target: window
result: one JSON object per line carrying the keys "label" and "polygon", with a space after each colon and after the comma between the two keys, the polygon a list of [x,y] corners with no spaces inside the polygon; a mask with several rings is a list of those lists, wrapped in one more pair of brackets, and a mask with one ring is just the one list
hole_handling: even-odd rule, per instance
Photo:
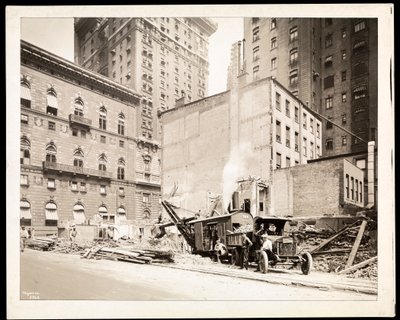
{"label": "window", "polygon": [[119,147],[124,148],[124,141],[123,140],[119,140]]}
{"label": "window", "polygon": [[290,157],[286,157],[286,167],[290,167],[291,164]]}
{"label": "window", "polygon": [[345,91],[343,94],[342,92],[342,103],[345,103],[347,100],[347,95]]}
{"label": "window", "polygon": [[319,157],[321,155],[320,150],[320,146],[317,145],[316,152],[316,156]]}
{"label": "window", "polygon": [[342,124],[346,124],[347,120],[346,114],[342,114]]}
{"label": "window", "polygon": [[354,31],[357,32],[364,30],[366,27],[365,21],[361,21],[357,23],[354,26]]}
{"label": "window", "polygon": [[320,138],[320,125],[321,124],[317,123],[316,134],[317,132],[317,138]]}
{"label": "window", "polygon": [[276,169],[282,168],[281,167],[281,155],[280,153],[276,153]]}
{"label": "window", "polygon": [[22,114],[21,115],[21,123],[26,124],[28,124],[29,119],[28,115]]}
{"label": "window", "polygon": [[100,135],[100,142],[102,143],[106,143],[106,136],[102,135]]}
{"label": "window", "polygon": [[342,71],[341,74],[341,81],[346,81],[347,72],[346,71]]}
{"label": "window", "polygon": [[80,130],[81,136],[81,138],[86,138],[86,131],[84,130]]}
{"label": "window", "polygon": [[150,171],[150,160],[144,160],[144,170],[146,171]]}
{"label": "window", "polygon": [[57,149],[54,143],[52,142],[46,146],[46,162],[52,163],[56,163],[56,159]]}
{"label": "window", "polygon": [[314,159],[314,143],[312,142],[310,142],[310,158],[313,159]]}
{"label": "window", "polygon": [[342,29],[342,34],[341,32],[342,38],[343,39],[347,37],[347,33],[346,29]]}
{"label": "window", "polygon": [[57,116],[58,108],[58,104],[56,92],[52,89],[49,89],[47,93],[47,106],[46,113],[52,115]]}
{"label": "window", "polygon": [[20,185],[27,186],[29,185],[28,176],[29,175],[21,174],[20,177]]}
{"label": "window", "polygon": [[303,138],[303,155],[306,156],[307,156],[307,138]]}
{"label": "window", "polygon": [[356,76],[363,75],[368,73],[368,67],[366,63],[364,62],[357,63],[359,64],[354,65],[353,70],[353,75]]}
{"label": "window", "polygon": [[275,96],[276,109],[281,110],[281,96],[280,94],[276,92]]}
{"label": "window", "polygon": [[294,90],[290,92],[293,93],[291,94],[297,98],[298,98],[298,90]]}
{"label": "window", "polygon": [[362,40],[357,42],[353,45],[353,54],[356,55],[357,55],[365,51],[367,47],[366,41]]}
{"label": "window", "polygon": [[359,195],[358,190],[358,184],[359,186],[358,181],[358,179],[356,179],[355,182],[355,199],[357,203],[358,201],[358,193]]}
{"label": "window", "polygon": [[346,188],[345,186],[346,190],[346,198],[349,199],[350,195],[349,186],[350,182],[349,184],[350,180],[349,182],[349,176],[350,175],[346,174]]}
{"label": "window", "polygon": [[29,140],[24,136],[23,136],[20,141],[20,164],[23,165],[29,165],[30,163],[30,152],[31,144]]}
{"label": "window", "polygon": [[299,133],[297,132],[295,132],[295,151],[298,152],[299,152]]}
{"label": "window", "polygon": [[99,110],[99,128],[105,130],[107,129],[107,119],[106,121],[107,111],[106,109],[103,105]]}
{"label": "window", "polygon": [[45,224],[47,226],[57,226],[58,219],[57,206],[54,202],[48,202],[45,207],[45,219],[46,217]]}
{"label": "window", "polygon": [[298,80],[298,70],[296,69],[291,71],[290,72],[289,77],[290,85],[292,85],[292,86],[297,84]]}
{"label": "window", "polygon": [[84,182],[80,182],[80,192],[86,192],[86,183]]}
{"label": "window", "polygon": [[21,199],[20,202],[20,223],[21,225],[30,226],[31,224],[32,217],[30,209],[31,209],[31,206],[29,202],[25,199]]}
{"label": "window", "polygon": [[327,120],[326,125],[326,129],[332,129],[333,125],[331,121],[329,121],[331,118],[332,117],[328,117],[329,120]]}
{"label": "window", "polygon": [[324,89],[330,88],[334,86],[334,77],[332,74],[331,76],[325,77],[324,80]]}
{"label": "window", "polygon": [[271,61],[271,68],[272,70],[277,68],[277,58],[272,58]]}
{"label": "window", "polygon": [[289,41],[292,42],[298,39],[298,29],[296,25],[295,27],[291,28],[289,32]]}
{"label": "window", "polygon": [[84,114],[83,112],[84,104],[81,98],[76,98],[74,104],[74,114],[78,116],[82,116],[82,118]]}
{"label": "window", "polygon": [[325,105],[326,109],[331,109],[333,106],[333,97],[327,97],[329,98],[325,98]]}
{"label": "window", "polygon": [[122,158],[121,157],[118,161],[117,178],[117,179],[124,180],[125,178],[125,160]]}
{"label": "window", "polygon": [[74,167],[77,167],[82,168],[83,166],[84,152],[79,148],[74,151],[74,158],[73,163]]}
{"label": "window", "polygon": [[143,193],[143,202],[145,205],[145,206],[149,204],[150,202],[150,194],[147,194]]}
{"label": "window", "polygon": [[257,61],[259,58],[259,51],[260,51],[258,46],[254,48],[253,51],[253,61]]}
{"label": "window", "polygon": [[366,86],[362,85],[364,86],[360,86],[353,89],[353,99],[356,100],[362,99],[366,97],[367,95],[367,90]]}
{"label": "window", "polygon": [[78,129],[74,128],[70,129],[72,130],[72,135],[74,136],[78,136]]}
{"label": "window", "polygon": [[334,56],[330,55],[325,58],[325,62],[324,63],[325,67],[332,67],[333,63],[333,57]]}
{"label": "window", "polygon": [[295,48],[290,51],[290,65],[293,65],[297,63],[298,59],[298,50],[299,49]]}
{"label": "window", "polygon": [[342,144],[343,146],[347,145],[347,136],[342,136]]}
{"label": "window", "polygon": [[363,188],[362,187],[362,183],[360,180],[359,185],[359,201],[361,202],[363,201],[362,192]]}
{"label": "window", "polygon": [[333,150],[333,139],[329,138],[330,139],[326,139],[326,150]]}
{"label": "window", "polygon": [[271,49],[277,48],[277,38],[275,37],[274,36],[271,40]]}
{"label": "window", "polygon": [[287,100],[285,100],[285,112],[287,117],[290,117],[290,102]]}
{"label": "window", "polygon": [[49,189],[53,189],[57,188],[55,186],[55,179],[49,178],[47,182],[47,188]]}
{"label": "window", "polygon": [[325,48],[331,47],[333,43],[332,38],[332,34],[328,34],[325,38]]}
{"label": "window", "polygon": [[31,94],[30,83],[24,79],[22,80],[21,81],[21,107],[31,108]]}
{"label": "window", "polygon": [[307,114],[305,113],[303,113],[303,128],[306,129],[307,129]]}
{"label": "window", "polygon": [[253,18],[252,19],[252,24],[254,24],[258,22],[259,20],[260,19],[255,17]]}
{"label": "window", "polygon": [[310,118],[310,132],[313,133],[314,131],[314,122],[313,118]]}
{"label": "window", "polygon": [[125,195],[125,188],[123,187],[119,187],[118,192],[119,196],[124,197]]}
{"label": "window", "polygon": [[354,200],[354,179],[352,176],[350,179],[351,183],[350,190],[351,196],[351,200]]}
{"label": "window", "polygon": [[48,125],[48,129],[51,130],[56,130],[56,126],[55,122],[51,121],[49,121]]}
{"label": "window", "polygon": [[342,58],[342,60],[346,60],[346,50],[342,50],[341,52]]}
{"label": "window", "polygon": [[276,141],[280,143],[281,141],[281,123],[280,121],[276,121]]}
{"label": "window", "polygon": [[253,80],[257,80],[259,77],[259,66],[255,66],[253,69]]}
{"label": "window", "polygon": [[259,40],[259,27],[255,27],[253,30],[253,42]]}
{"label": "window", "polygon": [[286,147],[290,147],[290,128],[288,127],[286,127]]}
{"label": "window", "polygon": [[104,185],[100,185],[100,194],[106,194],[106,186]]}
{"label": "window", "polygon": [[272,18],[270,24],[270,28],[271,30],[276,28],[277,26],[277,20],[276,18]]}
{"label": "window", "polygon": [[299,109],[296,105],[295,107],[295,122],[298,123],[299,123]]}
{"label": "window", "polygon": [[79,202],[73,206],[73,211],[74,223],[77,224],[84,224],[86,220],[84,206]]}
{"label": "window", "polygon": [[99,164],[98,165],[98,170],[101,171],[106,171],[107,162],[107,158],[105,154],[103,153],[101,154],[100,155],[98,159]]}

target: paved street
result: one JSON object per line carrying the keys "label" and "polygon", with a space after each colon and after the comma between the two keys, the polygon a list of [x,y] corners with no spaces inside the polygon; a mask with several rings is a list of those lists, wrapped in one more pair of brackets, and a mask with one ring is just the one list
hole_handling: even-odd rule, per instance
{"label": "paved street", "polygon": [[36,251],[28,249],[21,254],[21,299],[74,300],[198,300],[284,300],[331,300],[376,300],[376,296],[341,290],[322,290],[315,288],[288,286],[237,278],[208,274],[153,265],[142,265],[106,260],[87,260],[75,255]]}

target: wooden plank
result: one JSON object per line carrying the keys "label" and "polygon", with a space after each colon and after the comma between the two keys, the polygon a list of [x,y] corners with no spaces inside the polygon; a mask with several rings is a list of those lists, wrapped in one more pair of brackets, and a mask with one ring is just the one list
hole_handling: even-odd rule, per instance
{"label": "wooden plank", "polygon": [[338,237],[344,233],[350,228],[352,227],[360,221],[358,219],[357,221],[350,225],[345,227],[331,237],[324,241],[319,245],[310,251],[311,254],[318,251],[324,247]]}
{"label": "wooden plank", "polygon": [[363,220],[360,226],[359,231],[356,238],[351,252],[347,261],[345,269],[347,269],[352,266],[360,244],[367,224],[367,220]]}
{"label": "wooden plank", "polygon": [[140,255],[140,253],[132,252],[125,250],[117,249],[107,248],[103,248],[99,250],[102,252],[113,253],[127,256],[133,258],[134,258]]}
{"label": "wooden plank", "polygon": [[362,262],[347,269],[341,270],[343,271],[338,272],[338,274],[343,274],[348,273],[355,270],[362,268],[365,266],[366,266],[371,263],[372,263],[377,260],[378,257],[376,256]]}
{"label": "wooden plank", "polygon": [[[351,248],[346,248],[342,249],[335,249],[324,251],[322,251],[314,252],[313,255],[333,254],[346,253],[351,251]],[[366,251],[367,249],[363,248],[365,249],[360,249],[357,251]]]}
{"label": "wooden plank", "polygon": [[117,260],[122,261],[131,262],[141,264],[145,264],[146,262],[141,260],[135,259],[124,257],[117,257]]}

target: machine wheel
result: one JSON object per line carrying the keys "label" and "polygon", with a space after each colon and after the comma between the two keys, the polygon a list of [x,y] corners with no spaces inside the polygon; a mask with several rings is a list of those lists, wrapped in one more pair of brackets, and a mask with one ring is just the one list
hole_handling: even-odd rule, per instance
{"label": "machine wheel", "polygon": [[261,251],[259,261],[259,268],[262,273],[267,273],[268,269],[268,256],[266,252],[265,251]]}
{"label": "machine wheel", "polygon": [[231,265],[235,266],[239,265],[240,256],[239,251],[236,247],[232,252],[231,261]]}
{"label": "machine wheel", "polygon": [[308,275],[310,272],[312,267],[313,261],[311,254],[308,252],[304,252],[306,253],[302,254],[302,258],[305,260],[301,263],[301,269],[303,273],[303,274]]}

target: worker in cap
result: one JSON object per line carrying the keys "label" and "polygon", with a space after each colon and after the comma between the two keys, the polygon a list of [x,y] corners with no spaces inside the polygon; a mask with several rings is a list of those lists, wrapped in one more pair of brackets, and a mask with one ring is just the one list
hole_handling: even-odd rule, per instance
{"label": "worker in cap", "polygon": [[270,240],[267,232],[264,232],[264,233],[261,237],[262,244],[261,249],[261,251],[265,251],[267,254],[269,260],[273,261],[274,265],[275,264],[281,260],[278,255],[273,252],[273,250],[272,241]]}
{"label": "worker in cap", "polygon": [[240,269],[241,269],[245,268],[247,271],[248,267],[248,262],[249,250],[250,248],[253,244],[251,240],[247,237],[246,232],[242,232],[242,245],[241,250],[240,265]]}

